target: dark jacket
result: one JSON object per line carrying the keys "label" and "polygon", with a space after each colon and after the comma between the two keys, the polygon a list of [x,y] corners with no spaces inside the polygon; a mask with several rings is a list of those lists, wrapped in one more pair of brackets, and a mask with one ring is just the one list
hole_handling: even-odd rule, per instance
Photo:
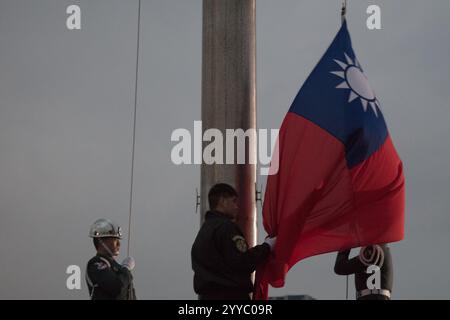
{"label": "dark jacket", "polygon": [[111,257],[97,255],[88,262],[87,266],[86,279],[90,295],[92,300],[135,300],[136,298],[133,286],[133,278],[129,270],[118,263]]}
{"label": "dark jacket", "polygon": [[[345,251],[339,252],[337,256],[334,270],[336,274],[342,275],[346,275],[355,274],[355,286],[357,291],[359,291],[367,289],[367,279],[374,273],[366,273],[367,267],[360,261],[359,256],[349,259],[350,249]],[[390,250],[386,245],[380,245],[383,250],[384,254],[384,262],[381,268],[380,273],[380,280],[381,288],[379,289],[384,289],[392,291],[393,281],[393,268],[392,259],[391,255]]]}
{"label": "dark jacket", "polygon": [[210,211],[206,213],[205,220],[195,240],[191,250],[192,266],[194,273],[194,290],[197,294],[204,295],[214,295],[218,293],[229,293],[231,297],[235,294],[247,294],[253,291],[253,285],[251,279],[251,273],[255,271],[257,266],[261,263],[266,260],[270,252],[270,246],[267,244],[258,245],[250,249],[239,227],[228,218],[218,212]]}

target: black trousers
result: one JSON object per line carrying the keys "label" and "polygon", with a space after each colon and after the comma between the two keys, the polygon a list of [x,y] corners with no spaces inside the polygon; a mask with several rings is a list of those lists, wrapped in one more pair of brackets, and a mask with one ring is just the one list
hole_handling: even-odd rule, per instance
{"label": "black trousers", "polygon": [[199,300],[242,300],[247,301],[251,300],[250,297],[249,293],[239,292],[213,292],[215,293],[211,293],[203,294],[199,295]]}

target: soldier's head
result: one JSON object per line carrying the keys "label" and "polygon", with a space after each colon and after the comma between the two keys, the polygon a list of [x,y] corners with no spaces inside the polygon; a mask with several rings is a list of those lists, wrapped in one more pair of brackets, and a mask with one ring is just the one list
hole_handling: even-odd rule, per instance
{"label": "soldier's head", "polygon": [[[376,251],[381,249],[383,251],[387,249],[389,245],[385,244],[379,244],[377,245],[372,245],[365,247],[365,248],[362,253],[364,257],[364,258],[369,260],[373,258],[376,254],[378,252]],[[378,247],[380,248],[377,248]]]}
{"label": "soldier's head", "polygon": [[220,183],[213,186],[210,190],[208,194],[208,198],[210,210],[214,210],[219,212],[232,219],[236,219],[239,210],[237,201],[238,195],[235,189],[231,186],[224,183]]}
{"label": "soldier's head", "polygon": [[121,228],[111,221],[107,219],[99,219],[93,223],[90,229],[89,236],[93,238],[93,242],[96,249],[99,254],[110,256],[118,256],[120,251],[120,240],[122,236]]}
{"label": "soldier's head", "polygon": [[372,246],[369,246],[365,247],[365,248],[362,252],[364,258],[368,260],[372,259],[374,252],[374,246],[370,245]]}

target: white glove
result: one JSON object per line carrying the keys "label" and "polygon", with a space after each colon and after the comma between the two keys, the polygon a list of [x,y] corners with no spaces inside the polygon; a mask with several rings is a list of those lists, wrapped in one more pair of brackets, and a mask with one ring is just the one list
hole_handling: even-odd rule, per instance
{"label": "white glove", "polygon": [[276,242],[276,237],[271,237],[273,238],[267,237],[264,242],[265,243],[267,243],[270,247],[271,250],[273,250],[275,246]]}
{"label": "white glove", "polygon": [[130,257],[128,257],[124,259],[122,263],[122,266],[126,268],[131,271],[132,270],[133,270],[135,266],[135,262],[134,258]]}

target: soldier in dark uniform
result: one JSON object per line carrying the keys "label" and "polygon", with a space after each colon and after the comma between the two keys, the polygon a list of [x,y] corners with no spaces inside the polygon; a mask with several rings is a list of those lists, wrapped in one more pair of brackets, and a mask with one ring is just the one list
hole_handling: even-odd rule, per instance
{"label": "soldier in dark uniform", "polygon": [[253,284],[251,280],[251,275],[259,264],[266,260],[275,244],[276,238],[267,238],[265,242],[252,248],[248,248],[248,245],[240,229],[234,222],[238,214],[237,199],[237,193],[234,188],[226,184],[217,184],[210,189],[208,196],[210,211],[206,212],[205,220],[195,240],[191,250],[192,266],[194,273],[194,290],[201,300],[250,300],[250,294],[253,290]]}
{"label": "soldier in dark uniform", "polygon": [[120,264],[113,258],[119,255],[121,233],[120,228],[111,221],[106,219],[99,219],[91,226],[90,235],[94,240],[94,245],[97,251],[97,255],[90,260],[87,265],[86,278],[90,296],[92,300],[136,300],[131,271],[134,267],[135,263],[133,258],[129,257]]}
{"label": "soldier in dark uniform", "polygon": [[[392,259],[389,247],[385,244],[375,245],[362,248],[359,255],[351,259],[349,259],[350,250],[339,252],[336,259],[334,270],[337,275],[347,275],[354,274],[355,278],[356,296],[357,300],[390,300],[393,283],[393,270]],[[373,283],[369,289],[367,283],[370,277],[374,275],[374,266],[378,267],[380,279],[379,288],[372,288]]]}

